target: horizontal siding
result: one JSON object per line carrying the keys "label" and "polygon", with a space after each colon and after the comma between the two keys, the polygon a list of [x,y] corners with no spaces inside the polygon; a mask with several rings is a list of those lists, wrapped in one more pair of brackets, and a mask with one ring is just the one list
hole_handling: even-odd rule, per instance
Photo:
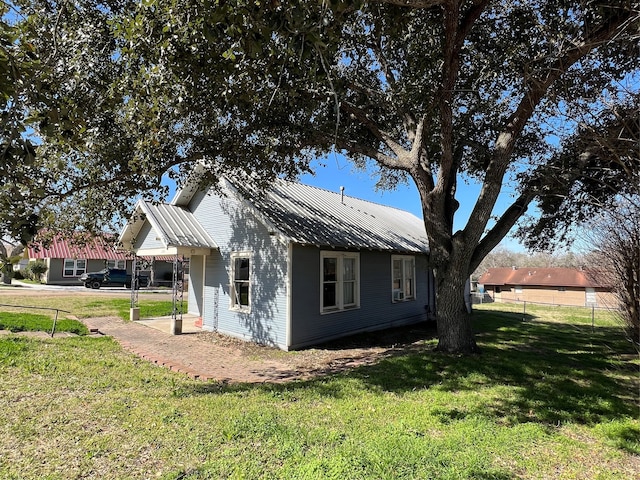
{"label": "horizontal siding", "polygon": [[421,255],[416,256],[416,300],[403,302],[393,303],[391,287],[391,252],[360,251],[360,308],[327,314],[320,314],[320,248],[295,246],[293,253],[292,284],[292,348],[309,345],[360,331],[380,329],[403,324],[413,323],[426,320],[429,309],[433,308],[433,296],[431,274],[427,269],[426,258]]}
{"label": "horizontal siding", "polygon": [[[205,328],[259,343],[286,348],[286,273],[287,247],[274,236],[238,201],[232,196],[221,198],[217,196],[198,193],[192,198],[189,207],[198,221],[211,235],[220,248],[207,258],[204,294],[204,324]],[[251,311],[247,313],[230,310],[230,280],[231,256],[232,252],[252,252],[253,272],[251,288]]]}
{"label": "horizontal siding", "polygon": [[136,242],[134,245],[134,250],[144,249],[142,250],[150,249],[154,249],[165,248],[165,245],[161,242],[156,233],[149,222],[146,220],[137,236]]}

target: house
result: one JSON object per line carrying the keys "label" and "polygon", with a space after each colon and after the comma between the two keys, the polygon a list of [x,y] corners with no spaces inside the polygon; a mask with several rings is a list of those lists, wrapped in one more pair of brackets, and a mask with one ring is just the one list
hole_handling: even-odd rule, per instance
{"label": "house", "polygon": [[204,329],[287,350],[301,348],[358,332],[385,328],[424,321],[434,309],[433,277],[427,266],[428,243],[423,222],[408,212],[298,183],[278,181],[264,193],[223,180],[217,190],[204,191],[187,186],[178,192],[171,203],[155,205],[140,201],[130,222],[121,232],[120,243],[139,256],[174,255],[190,260],[189,313],[199,316]]}
{"label": "house", "polygon": [[524,268],[511,267],[507,268],[491,268],[480,277],[478,281],[479,285],[484,287],[485,294],[490,296],[494,301],[505,302],[522,301],[561,305],[588,306],[612,306],[617,304],[615,299],[608,286],[598,278],[597,273],[583,269],[561,268]]}
{"label": "house", "polygon": [[[57,234],[47,243],[32,242],[24,252],[23,262],[30,262],[38,260],[44,261],[48,268],[42,279],[43,283],[54,285],[80,285],[78,278],[84,273],[97,271],[107,268],[125,269],[130,273],[132,269],[133,257],[130,253],[119,250],[105,240],[98,237],[84,237],[77,241]],[[155,277],[164,279],[172,270],[172,264],[164,258],[154,259],[149,258],[147,264],[154,269]]]}

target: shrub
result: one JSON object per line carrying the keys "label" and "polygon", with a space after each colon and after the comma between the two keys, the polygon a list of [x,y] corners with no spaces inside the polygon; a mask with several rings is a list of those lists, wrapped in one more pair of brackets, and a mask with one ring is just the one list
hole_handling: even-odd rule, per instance
{"label": "shrub", "polygon": [[46,263],[38,259],[37,261],[29,263],[25,270],[25,271],[29,278],[35,281],[39,282],[41,281],[41,277],[48,269]]}
{"label": "shrub", "polygon": [[18,280],[22,280],[26,278],[25,275],[25,271],[23,270],[17,270],[19,271],[14,271],[13,276],[14,279]]}

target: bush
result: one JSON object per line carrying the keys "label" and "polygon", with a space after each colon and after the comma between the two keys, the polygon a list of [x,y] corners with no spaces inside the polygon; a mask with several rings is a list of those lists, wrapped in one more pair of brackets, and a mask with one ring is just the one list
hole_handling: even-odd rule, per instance
{"label": "bush", "polygon": [[17,280],[22,280],[26,278],[25,275],[25,271],[23,270],[17,270],[19,271],[14,271],[13,278]]}
{"label": "bush", "polygon": [[30,279],[39,282],[41,281],[41,277],[48,269],[46,263],[38,259],[37,261],[29,263],[25,270],[25,272]]}

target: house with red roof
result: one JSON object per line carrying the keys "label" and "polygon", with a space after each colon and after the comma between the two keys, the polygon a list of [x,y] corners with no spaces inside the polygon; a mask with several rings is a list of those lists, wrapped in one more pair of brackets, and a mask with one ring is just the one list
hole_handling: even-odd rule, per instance
{"label": "house with red roof", "polygon": [[25,251],[25,257],[30,261],[41,260],[45,262],[48,268],[42,279],[43,283],[59,285],[80,285],[78,278],[85,272],[98,271],[105,268],[111,268],[126,269],[129,273],[131,270],[133,257],[127,252],[120,251],[103,239],[98,237],[83,238],[75,240],[56,235],[50,242],[44,243],[32,242]]}
{"label": "house with red roof", "polygon": [[478,281],[479,287],[496,302],[532,302],[559,305],[609,307],[617,304],[611,289],[597,272],[583,269],[561,268],[510,267],[506,268],[491,268],[480,277]]}
{"label": "house with red roof", "polygon": [[[106,268],[125,269],[130,274],[132,270],[134,255],[118,248],[104,238],[83,236],[74,239],[56,235],[47,243],[32,242],[25,250],[24,259],[29,262],[39,260],[45,261],[48,268],[42,279],[43,283],[55,285],[80,285],[78,278],[85,272],[95,272]],[[148,268],[141,271],[151,278],[151,285],[158,286],[172,286],[173,256],[144,256]]]}

